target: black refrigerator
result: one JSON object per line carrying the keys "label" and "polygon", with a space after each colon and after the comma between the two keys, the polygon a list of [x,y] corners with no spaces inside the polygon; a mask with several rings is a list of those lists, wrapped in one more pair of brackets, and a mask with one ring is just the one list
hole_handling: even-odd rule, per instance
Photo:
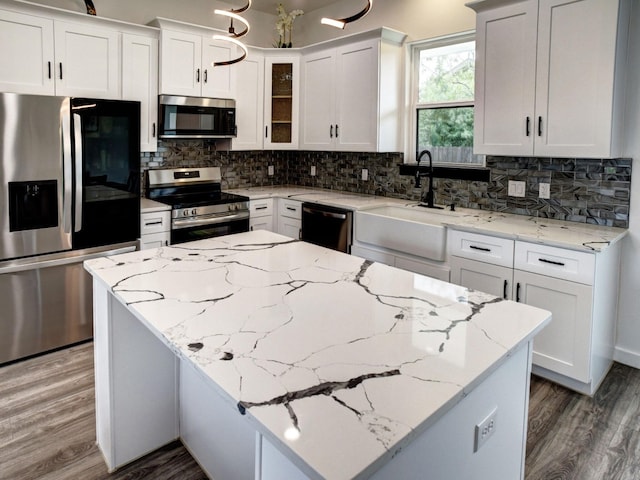
{"label": "black refrigerator", "polygon": [[92,288],[90,276],[83,270],[82,262],[90,258],[135,250],[140,233],[140,104],[136,102],[1,93],[0,101],[0,305],[0,364],[83,341],[92,338]]}

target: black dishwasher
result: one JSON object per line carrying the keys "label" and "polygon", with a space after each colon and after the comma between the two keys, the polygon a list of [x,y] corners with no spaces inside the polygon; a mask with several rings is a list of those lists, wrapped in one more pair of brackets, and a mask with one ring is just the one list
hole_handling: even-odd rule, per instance
{"label": "black dishwasher", "polygon": [[323,205],[311,203],[302,203],[302,240],[311,243],[350,254],[352,239],[352,211]]}

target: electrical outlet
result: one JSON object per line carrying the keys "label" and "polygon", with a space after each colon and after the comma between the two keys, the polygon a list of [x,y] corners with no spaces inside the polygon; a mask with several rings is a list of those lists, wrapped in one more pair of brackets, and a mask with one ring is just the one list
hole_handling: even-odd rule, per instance
{"label": "electrical outlet", "polygon": [[497,407],[495,407],[491,413],[483,420],[475,426],[474,437],[474,452],[477,452],[482,445],[495,433],[496,427]]}
{"label": "electrical outlet", "polygon": [[316,174],[316,166],[314,165],[315,166],[311,166],[310,173],[311,176],[315,176]]}
{"label": "electrical outlet", "polygon": [[525,197],[525,181],[516,181],[508,180],[508,195],[515,197]]}
{"label": "electrical outlet", "polygon": [[539,186],[539,198],[544,199],[550,199],[550,183],[540,183]]}
{"label": "electrical outlet", "polygon": [[363,181],[367,181],[368,179],[368,169],[362,169],[361,177]]}
{"label": "electrical outlet", "polygon": [[268,176],[273,176],[274,174],[274,167],[273,165],[269,165],[268,168]]}

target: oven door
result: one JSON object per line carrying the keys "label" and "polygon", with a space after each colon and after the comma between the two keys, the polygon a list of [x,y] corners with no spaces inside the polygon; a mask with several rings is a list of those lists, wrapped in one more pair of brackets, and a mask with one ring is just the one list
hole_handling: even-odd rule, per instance
{"label": "oven door", "polygon": [[172,222],[171,237],[171,244],[175,244],[188,242],[237,233],[240,233],[249,231],[249,211],[245,212],[239,212],[231,215],[217,216],[203,216],[190,219],[174,219]]}

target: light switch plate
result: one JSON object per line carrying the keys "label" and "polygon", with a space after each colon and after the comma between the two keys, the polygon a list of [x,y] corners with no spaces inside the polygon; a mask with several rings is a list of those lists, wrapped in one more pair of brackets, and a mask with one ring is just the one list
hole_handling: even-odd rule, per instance
{"label": "light switch plate", "polygon": [[525,181],[516,181],[508,180],[508,195],[515,197],[525,197]]}
{"label": "light switch plate", "polygon": [[539,198],[544,199],[550,199],[550,183],[540,183],[539,186]]}
{"label": "light switch plate", "polygon": [[315,166],[311,166],[310,173],[311,176],[315,176],[316,174],[316,166],[314,165]]}
{"label": "light switch plate", "polygon": [[268,168],[268,176],[273,176],[274,174],[274,167],[273,165],[269,165]]}
{"label": "light switch plate", "polygon": [[362,169],[361,177],[363,181],[367,181],[368,179],[368,169]]}

